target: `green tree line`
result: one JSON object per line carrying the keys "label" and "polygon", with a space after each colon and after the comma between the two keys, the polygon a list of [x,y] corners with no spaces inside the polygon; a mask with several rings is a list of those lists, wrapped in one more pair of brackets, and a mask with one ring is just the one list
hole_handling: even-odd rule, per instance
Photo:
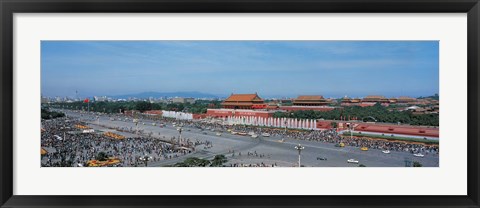
{"label": "green tree line", "polygon": [[217,155],[211,160],[202,159],[195,157],[190,157],[188,158],[182,162],[177,163],[170,166],[177,167],[221,167],[228,161],[225,155]]}
{"label": "green tree line", "polygon": [[[206,113],[208,107],[210,103],[208,102],[198,102],[198,101],[193,104],[171,103],[168,104],[164,103],[152,103],[145,101],[139,101],[117,102],[106,102],[91,102],[90,104],[82,102],[62,103],[55,103],[50,106],[58,108],[77,110],[88,110],[88,106],[91,111],[95,112],[114,113],[124,112],[126,110],[137,110],[141,112],[152,110],[161,110],[176,111],[180,111],[197,114]],[[214,107],[217,105],[213,102]]]}
{"label": "green tree line", "polygon": [[42,108],[41,111],[41,118],[44,119],[51,119],[60,117],[64,117],[66,115],[63,113],[54,111],[50,111],[50,110],[46,108]]}
{"label": "green tree line", "polygon": [[414,125],[439,126],[439,114],[414,114],[409,111],[400,111],[390,110],[386,107],[376,104],[378,105],[367,107],[353,106],[341,108],[334,109],[334,110],[325,112],[309,110],[302,111],[288,112],[278,112],[274,113],[274,117],[282,118],[281,117],[304,119],[314,119],[337,120],[344,118],[348,119],[350,117],[351,119],[355,117],[359,120],[369,121],[373,121],[391,123],[398,123]]}

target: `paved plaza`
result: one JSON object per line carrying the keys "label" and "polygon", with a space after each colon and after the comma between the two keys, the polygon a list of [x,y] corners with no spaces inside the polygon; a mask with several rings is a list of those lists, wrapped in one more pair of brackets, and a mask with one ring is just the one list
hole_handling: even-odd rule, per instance
{"label": "paved plaza", "polygon": [[[228,132],[222,132],[199,129],[186,125],[182,127],[181,138],[213,143],[211,147],[199,146],[191,153],[167,160],[162,160],[150,163],[149,166],[166,166],[181,162],[189,157],[197,157],[203,159],[213,159],[214,155],[224,154],[229,161],[225,165],[249,166],[261,164],[267,166],[293,167],[298,166],[298,152],[294,147],[299,144],[305,147],[301,154],[301,165],[308,167],[357,167],[362,164],[368,167],[404,167],[406,163],[415,161],[419,162],[425,167],[439,167],[439,155],[434,153],[427,154],[423,157],[415,157],[410,152],[392,151],[388,155],[377,149],[370,149],[364,152],[357,147],[346,146],[342,147],[337,147],[332,143],[285,138],[277,136],[253,138],[249,136],[233,135]],[[178,138],[179,132],[173,122],[167,123],[161,128],[157,120],[139,119],[137,127],[132,119],[121,115],[92,114],[63,110],[69,119],[86,122],[90,127],[98,131],[109,131],[129,137],[138,137],[146,135],[150,135],[155,138],[170,143],[172,137]],[[143,133],[142,135],[116,131],[115,128],[133,129]],[[356,159],[358,164],[346,162],[350,159]]]}

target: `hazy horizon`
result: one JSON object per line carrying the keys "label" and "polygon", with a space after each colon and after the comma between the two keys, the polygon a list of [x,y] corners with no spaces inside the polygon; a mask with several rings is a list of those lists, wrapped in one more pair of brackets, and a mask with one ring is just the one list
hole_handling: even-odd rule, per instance
{"label": "hazy horizon", "polygon": [[[397,98],[401,96],[412,97],[412,98],[425,97],[434,96],[439,93],[437,93],[426,95],[413,96],[407,95],[392,96],[388,96],[380,94],[368,94],[357,96],[351,96],[347,95],[339,96],[328,96],[321,94],[301,94],[288,96],[284,95],[275,95],[265,96],[257,92],[261,99],[262,98],[270,99],[271,98],[295,98],[302,95],[320,95],[326,98],[340,99],[346,96],[350,98],[363,98],[367,96],[384,96],[387,98]],[[80,92],[78,98],[81,99],[89,98],[93,98],[94,96],[101,97],[105,96],[111,98],[123,97],[127,95],[139,94],[148,93],[166,93],[170,94],[177,93],[185,93],[186,92],[143,92],[127,94],[109,95],[90,95],[80,96]],[[241,93],[219,94],[210,94],[215,96],[218,98],[226,98],[233,94],[252,94],[257,93],[255,92],[249,92],[251,93],[245,92],[246,93],[240,92]],[[42,95],[42,97],[47,97],[52,98],[59,97],[63,98],[67,97],[73,99],[77,98],[74,92],[73,95],[59,96],[55,96],[57,95],[52,96]],[[211,93],[191,91],[186,93],[195,93],[209,94]],[[188,98],[192,96],[169,96],[169,98],[176,97],[181,97]],[[164,96],[158,97],[152,96],[156,99],[166,97]],[[201,98],[212,98],[210,97],[198,97]],[[132,96],[131,98],[140,98],[138,97]]]}
{"label": "hazy horizon", "polygon": [[234,93],[257,93],[262,97],[296,97],[300,95],[320,95],[337,98],[345,96],[354,97],[363,97],[369,95],[382,95],[388,97],[408,96],[412,97],[429,96],[439,93],[439,41],[41,41],[41,91],[43,96],[54,97],[75,97],[78,90],[78,97],[111,96],[149,92],[200,92],[224,97]]}

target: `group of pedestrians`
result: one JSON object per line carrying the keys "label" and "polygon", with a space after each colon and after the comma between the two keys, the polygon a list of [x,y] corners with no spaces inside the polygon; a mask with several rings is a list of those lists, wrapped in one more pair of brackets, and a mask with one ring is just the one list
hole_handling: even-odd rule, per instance
{"label": "group of pedestrians", "polygon": [[[42,159],[42,166],[86,166],[89,160],[95,159],[99,152],[104,152],[110,157],[120,159],[121,163],[117,166],[139,166],[143,164],[139,159],[148,154],[151,162],[155,162],[169,159],[192,153],[199,145],[206,149],[213,147],[213,142],[204,139],[178,138],[173,136],[168,138],[164,135],[157,134],[133,127],[114,127],[115,131],[129,133],[137,136],[118,139],[95,133],[83,134],[68,134],[64,138],[60,139],[65,132],[75,130],[75,125],[87,125],[82,122],[59,118],[55,119],[42,121],[42,146],[50,150]],[[347,146],[394,151],[400,151],[412,153],[439,154],[439,146],[416,142],[399,141],[355,136],[351,137],[343,135],[335,129],[317,130],[306,130],[239,125],[225,125],[222,121],[208,120],[177,120],[173,118],[156,117],[138,115],[134,117],[117,114],[104,114],[112,120],[120,120],[130,122],[134,121],[141,124],[150,123],[160,126],[171,125],[181,128],[195,128],[220,133],[239,132],[260,135],[267,135],[276,138],[302,140],[317,142],[337,144],[341,143]],[[83,113],[83,119],[92,121],[99,118],[95,113]],[[244,156],[262,158],[266,155],[253,152],[247,152]],[[234,157],[241,156],[242,152],[236,152],[232,149],[227,155]],[[259,162],[258,166],[263,166]],[[112,126],[103,126],[110,128]]]}
{"label": "group of pedestrians", "polygon": [[221,122],[216,122],[213,120],[177,120],[173,118],[164,118],[158,117],[157,120],[161,122],[168,123],[176,122],[177,125],[182,126],[186,126],[205,130],[206,129],[221,132],[228,132],[227,130],[238,132],[251,133],[258,135],[266,133],[272,137],[313,141],[338,144],[342,143],[348,146],[359,147],[366,147],[370,149],[374,149],[394,151],[402,151],[412,153],[435,154],[439,154],[439,145],[435,144],[428,144],[424,143],[395,140],[377,139],[366,137],[356,136],[352,137],[343,135],[333,128],[324,130],[302,130],[296,129],[276,128],[242,125],[226,125]]}
{"label": "group of pedestrians", "polygon": [[120,138],[115,138],[108,136],[101,132],[83,133],[74,126],[80,123],[63,118],[42,121],[41,146],[48,152],[42,155],[41,165],[44,167],[65,167],[88,166],[89,161],[97,160],[101,152],[109,158],[119,159],[119,163],[114,166],[141,166],[145,165],[144,160],[147,159],[150,163],[173,158],[192,153],[195,146],[202,145],[206,142],[186,140],[185,144],[170,143],[148,136]]}

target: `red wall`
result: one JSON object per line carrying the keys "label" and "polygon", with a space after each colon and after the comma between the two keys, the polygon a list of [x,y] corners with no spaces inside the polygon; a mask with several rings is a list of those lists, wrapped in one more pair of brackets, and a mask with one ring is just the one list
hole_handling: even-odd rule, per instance
{"label": "red wall", "polygon": [[390,134],[400,134],[411,135],[420,136],[435,137],[439,137],[439,128],[429,127],[404,126],[400,125],[396,125],[376,124],[359,124],[359,125],[355,127],[355,131],[375,132],[379,133]]}
{"label": "red wall", "polygon": [[207,117],[207,114],[193,114],[192,118],[193,116],[193,119],[203,119]]}
{"label": "red wall", "polygon": [[207,111],[206,115],[210,117],[220,117],[239,116],[252,116],[265,118],[272,117],[274,113],[270,112],[262,111],[242,110],[224,109],[220,110],[214,109],[207,109]]}
{"label": "red wall", "polygon": [[331,125],[332,121],[325,121],[317,120],[317,128],[322,129],[331,129],[332,127]]}
{"label": "red wall", "polygon": [[[412,126],[402,125],[386,124],[366,123],[347,122],[343,121],[339,122],[335,121],[333,122],[337,122],[337,127],[340,129],[345,130],[348,123],[354,124],[354,130],[361,132],[371,132],[382,133],[386,135],[395,134],[399,134],[419,136],[432,137],[439,137],[439,128],[437,127]],[[325,126],[332,127],[328,125],[333,121],[318,121],[317,122],[317,128],[325,129]]]}
{"label": "red wall", "polygon": [[334,107],[299,107],[285,106],[281,106],[280,109],[282,110],[291,111],[306,110],[323,111],[323,112],[327,111],[331,111],[335,109]]}
{"label": "red wall", "polygon": [[150,111],[145,111],[144,114],[149,114],[158,115],[162,115],[163,111],[162,113],[162,110],[148,110]]}

